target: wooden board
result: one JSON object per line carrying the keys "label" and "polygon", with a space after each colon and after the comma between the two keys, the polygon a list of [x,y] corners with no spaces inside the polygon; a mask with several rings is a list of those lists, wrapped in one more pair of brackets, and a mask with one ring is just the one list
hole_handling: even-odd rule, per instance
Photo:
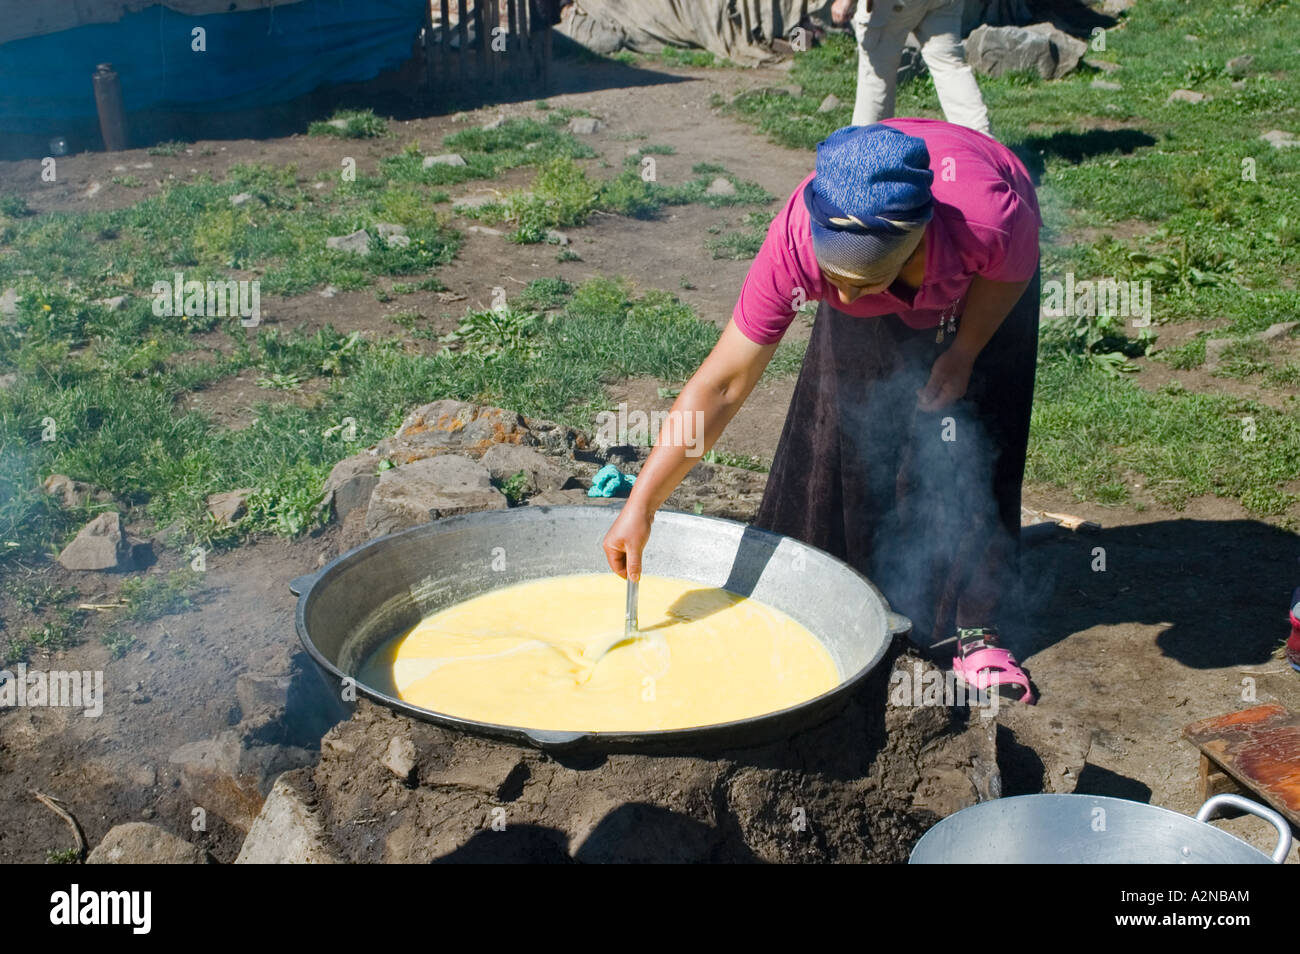
{"label": "wooden board", "polygon": [[1272,703],[1192,723],[1184,728],[1183,736],[1198,748],[1202,755],[1200,778],[1201,795],[1204,799],[1225,781],[1220,773],[1258,796],[1296,825],[1300,827],[1300,714],[1293,713],[1280,704]]}

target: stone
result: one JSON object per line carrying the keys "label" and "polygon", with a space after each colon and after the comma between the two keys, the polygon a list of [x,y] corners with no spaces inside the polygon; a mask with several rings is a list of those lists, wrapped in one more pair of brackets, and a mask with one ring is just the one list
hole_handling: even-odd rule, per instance
{"label": "stone", "polygon": [[324,298],[333,298],[338,294],[339,289],[331,284],[317,293]]}
{"label": "stone", "polygon": [[482,456],[481,463],[496,481],[506,481],[522,471],[526,476],[524,490],[526,494],[533,494],[548,490],[558,490],[573,486],[577,482],[575,477],[564,470],[533,448],[512,444],[499,443],[492,446]]}
{"label": "stone", "polygon": [[1261,340],[1267,342],[1273,342],[1285,339],[1291,334],[1293,330],[1300,326],[1300,321],[1288,321],[1271,324],[1267,329],[1258,333],[1257,337]]}
{"label": "stone", "polygon": [[563,246],[567,246],[571,244],[571,239],[566,233],[553,229],[547,229],[545,233],[545,240],[550,244]]}
{"label": "stone", "polygon": [[15,288],[11,287],[5,289],[0,296],[0,315],[7,316],[13,316],[17,314],[17,304],[21,299]]}
{"label": "stone", "polygon": [[1042,778],[1023,780],[1032,783],[1041,780],[1041,791],[1063,795],[1073,793],[1091,750],[1094,730],[1074,721],[1067,721],[1037,707],[1007,704],[1000,706],[995,720],[1003,731],[997,732],[998,762],[1006,764],[1025,764],[1015,757],[1015,749],[1030,749],[1042,764]]}
{"label": "stone", "polygon": [[345,130],[348,128],[348,122],[344,119],[333,119],[326,121],[326,124],[338,129]]}
{"label": "stone", "polygon": [[997,77],[1011,72],[1034,71],[1044,80],[1056,77],[1059,61],[1059,53],[1048,35],[1013,26],[992,26],[985,24],[975,29],[965,40],[965,60],[976,73]]}
{"label": "stone", "polygon": [[482,129],[485,131],[493,131],[501,128],[506,123],[506,117],[503,115],[498,115],[497,117],[482,125]]}
{"label": "stone", "polygon": [[409,739],[394,737],[390,742],[381,761],[384,766],[398,778],[404,781],[409,779],[414,771],[416,762],[416,751],[414,743]]}
{"label": "stone", "polygon": [[103,571],[129,568],[132,564],[132,545],[127,539],[120,514],[115,512],[106,512],[98,515],[81,529],[76,536],[59,555],[58,561],[65,569],[74,570]]}
{"label": "stone", "polygon": [[0,374],[0,390],[6,390],[14,386],[18,382],[18,377],[16,373],[9,373],[5,374]]}
{"label": "stone", "polygon": [[101,842],[87,855],[86,864],[209,864],[213,861],[205,850],[155,825],[142,822],[131,822],[114,826],[106,834]]}
{"label": "stone", "polygon": [[384,471],[369,501],[365,522],[366,532],[372,537],[389,534],[437,519],[481,510],[504,509],[508,506],[507,498],[491,484],[489,472],[482,464],[458,455],[444,454]]}
{"label": "stone", "polygon": [[1204,370],[1211,371],[1216,370],[1221,361],[1224,350],[1232,343],[1231,339],[1212,339],[1206,342],[1205,360],[1202,366]]}
{"label": "stone", "polygon": [[208,513],[216,522],[226,525],[232,525],[248,513],[247,503],[249,496],[256,492],[254,488],[242,488],[210,495],[206,499]]}
{"label": "stone", "polygon": [[828,94],[819,105],[817,112],[822,113],[829,113],[841,107],[841,101],[833,94]]}
{"label": "stone", "polygon": [[467,165],[466,160],[460,154],[454,153],[446,153],[433,156],[426,156],[423,160],[422,167],[426,169],[440,165],[458,167],[463,167]]}
{"label": "stone", "polygon": [[1121,13],[1125,13],[1135,5],[1136,0],[1104,0],[1102,7],[1102,12],[1111,16],[1116,16]]}
{"label": "stone", "polygon": [[717,196],[732,196],[736,194],[736,187],[729,179],[723,176],[719,176],[714,178],[705,191],[706,195]]}
{"label": "stone", "polygon": [[127,298],[124,294],[107,298],[95,300],[95,303],[100,305],[111,311],[117,311],[122,309],[125,305]]}
{"label": "stone", "polygon": [[234,864],[335,864],[341,861],[329,846],[322,825],[293,782],[298,773],[288,773],[276,780],[257,816],[250,827]]}
{"label": "stone", "polygon": [[1254,55],[1244,54],[1228,60],[1225,65],[1225,71],[1230,77],[1237,78],[1241,78],[1247,75],[1252,69],[1255,59]]}
{"label": "stone", "polygon": [[364,256],[369,254],[369,235],[363,228],[347,235],[330,237],[326,239],[326,247]]}
{"label": "stone", "polygon": [[476,234],[495,236],[501,236],[506,235],[504,231],[491,227],[475,225],[468,228],[467,231],[471,233]]}
{"label": "stone", "polygon": [[1118,91],[1123,89],[1121,84],[1100,79],[1094,79],[1090,84],[1092,88],[1109,91]]}
{"label": "stone", "polygon": [[479,457],[495,443],[532,445],[537,443],[523,417],[517,413],[500,408],[444,399],[423,406],[408,414],[395,435],[380,442],[375,451],[396,466],[450,452]]}
{"label": "stone", "polygon": [[333,515],[341,521],[358,508],[365,507],[379,480],[378,457],[366,452],[345,459],[334,465],[324,484],[322,507],[333,507]]}
{"label": "stone", "polygon": [[453,210],[470,209],[476,209],[497,202],[499,197],[492,193],[475,193],[475,194],[464,196],[459,198],[454,201],[452,206]]}
{"label": "stone", "polygon": [[1184,102],[1192,104],[1197,104],[1211,100],[1211,96],[1196,91],[1184,89],[1177,89],[1170,94],[1166,101],[1167,103],[1180,102]]}
{"label": "stone", "polygon": [[73,509],[86,506],[92,501],[105,502],[112,499],[107,492],[97,490],[89,484],[74,480],[63,474],[52,474],[42,483],[45,493],[58,498],[63,507]]}
{"label": "stone", "polygon": [[406,232],[405,226],[399,224],[385,223],[379,223],[376,227],[381,240],[388,247],[402,248],[409,247],[410,239]]}
{"label": "stone", "polygon": [[229,201],[232,206],[239,207],[251,201],[253,197],[250,193],[243,192],[229,197]]}
{"label": "stone", "polygon": [[1059,78],[1075,70],[1088,49],[1088,43],[1065,32],[1050,22],[1042,22],[1029,25],[1025,29],[1031,32],[1047,36],[1051,41],[1057,53],[1057,65],[1052,78]]}
{"label": "stone", "polygon": [[1268,142],[1275,148],[1279,149],[1292,147],[1300,145],[1300,139],[1293,133],[1281,130],[1271,130],[1263,134],[1259,137]]}
{"label": "stone", "polygon": [[589,497],[586,489],[580,487],[556,490],[546,490],[527,498],[527,504],[531,506],[554,506],[595,505],[617,503],[621,504],[621,500],[610,498]]}
{"label": "stone", "polygon": [[591,135],[599,131],[604,128],[603,122],[595,117],[573,117],[570,121],[568,127],[569,131],[576,135]]}
{"label": "stone", "polygon": [[305,749],[290,746],[248,744],[238,730],[227,730],[216,737],[180,746],[169,755],[169,762],[176,767],[184,789],[195,805],[217,815],[236,828],[247,833],[261,809],[274,780],[282,772],[314,762],[314,756]]}
{"label": "stone", "polygon": [[236,678],[235,695],[242,714],[246,717],[260,711],[271,710],[278,715],[287,708],[290,687],[293,679],[287,675],[273,675],[258,673],[242,673]]}

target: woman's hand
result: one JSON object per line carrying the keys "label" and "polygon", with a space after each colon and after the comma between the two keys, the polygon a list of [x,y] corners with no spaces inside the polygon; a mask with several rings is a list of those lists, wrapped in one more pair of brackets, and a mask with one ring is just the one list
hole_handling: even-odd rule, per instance
{"label": "woman's hand", "polygon": [[918,392],[918,405],[921,410],[928,412],[941,410],[959,399],[965,394],[968,387],[975,356],[954,342],[934,362],[927,385]]}
{"label": "woman's hand", "polygon": [[653,517],[630,502],[625,505],[603,540],[602,546],[611,569],[621,577],[635,582],[641,578],[642,554],[649,537]]}

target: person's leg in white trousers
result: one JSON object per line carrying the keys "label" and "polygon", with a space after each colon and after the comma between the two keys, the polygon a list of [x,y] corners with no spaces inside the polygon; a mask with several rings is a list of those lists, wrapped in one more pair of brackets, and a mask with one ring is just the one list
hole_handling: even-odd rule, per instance
{"label": "person's leg in white trousers", "polygon": [[922,55],[933,77],[946,120],[990,134],[988,114],[973,73],[964,60],[960,44],[962,0],[874,0],[869,12],[867,0],[860,0],[853,22],[858,42],[858,76],[853,125],[866,125],[894,115],[897,73],[904,44],[909,34],[915,31],[922,46]]}

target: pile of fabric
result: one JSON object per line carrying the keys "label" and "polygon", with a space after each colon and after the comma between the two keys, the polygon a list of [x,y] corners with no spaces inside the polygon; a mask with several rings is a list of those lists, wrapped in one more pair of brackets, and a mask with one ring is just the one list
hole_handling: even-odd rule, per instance
{"label": "pile of fabric", "polygon": [[772,42],[787,39],[801,23],[809,27],[808,16],[827,6],[830,0],[577,0],[564,6],[557,29],[575,42],[596,53],[607,55],[623,49],[652,54],[666,47],[699,48],[739,64],[754,65],[779,58],[772,48]]}

